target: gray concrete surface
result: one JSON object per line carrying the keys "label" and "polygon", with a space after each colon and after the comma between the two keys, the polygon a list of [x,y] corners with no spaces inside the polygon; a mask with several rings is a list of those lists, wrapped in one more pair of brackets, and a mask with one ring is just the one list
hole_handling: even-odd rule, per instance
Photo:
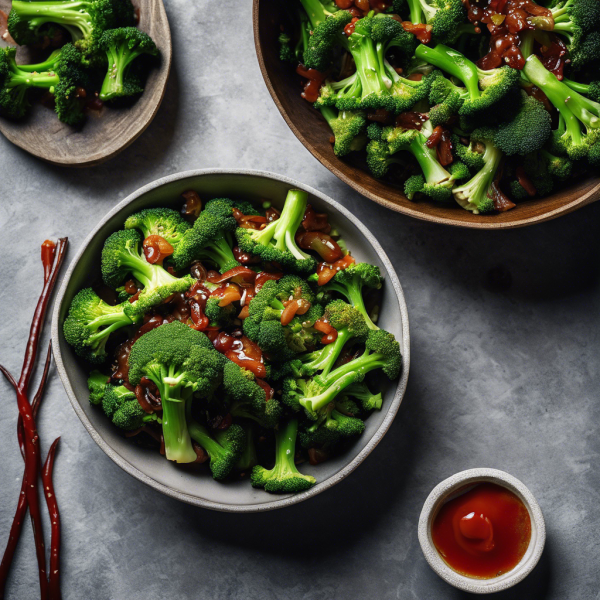
{"label": "gray concrete surface", "polygon": [[[267,169],[307,182],[348,206],[376,233],[396,267],[408,301],[412,338],[412,368],[406,397],[394,424],[374,454],[347,480],[317,498],[284,511],[255,515],[228,515],[193,508],[157,494],[124,473],[97,448],[72,411],[58,378],[53,376],[38,422],[45,450],[56,435],[63,435],[55,479],[63,518],[63,570],[65,600],[291,599],[458,599],[466,596],[443,583],[426,565],[417,540],[417,519],[426,496],[440,480],[459,470],[481,466],[501,468],[521,479],[534,492],[545,514],[549,538],[542,560],[529,578],[499,599],[599,599],[600,477],[598,333],[600,205],[534,228],[507,232],[487,233],[437,227],[391,213],[354,193],[315,161],[288,129],[270,99],[259,72],[253,46],[250,1],[167,0],[174,41],[174,66],[165,101],[150,129],[131,147],[106,166],[78,171],[47,166],[0,139],[0,315],[0,362],[17,373],[41,276],[38,245],[45,238],[68,234],[74,251],[101,215],[140,185],[172,172],[201,167],[241,167]],[[15,436],[16,408],[9,386],[1,382],[0,539],[3,548],[20,486],[22,467]],[[38,597],[33,546],[28,524],[10,579],[8,598],[26,600]]]}

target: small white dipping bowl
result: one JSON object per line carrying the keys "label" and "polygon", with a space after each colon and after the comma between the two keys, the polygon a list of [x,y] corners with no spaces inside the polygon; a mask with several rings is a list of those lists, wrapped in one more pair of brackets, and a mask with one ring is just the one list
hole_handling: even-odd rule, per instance
{"label": "small white dipping bowl", "polygon": [[[507,473],[496,469],[480,468],[460,472],[443,481],[435,487],[426,500],[419,519],[418,534],[420,544],[426,559],[433,570],[448,583],[459,589],[476,594],[486,594],[506,590],[524,579],[533,569],[539,561],[544,547],[546,535],[545,524],[540,507],[529,489],[519,480]],[[476,579],[459,574],[447,565],[438,552],[432,540],[431,526],[442,505],[448,500],[454,498],[453,493],[467,485],[483,482],[491,482],[506,488],[517,496],[528,510],[531,522],[531,537],[529,545],[521,560],[512,570],[497,577],[486,579]]]}

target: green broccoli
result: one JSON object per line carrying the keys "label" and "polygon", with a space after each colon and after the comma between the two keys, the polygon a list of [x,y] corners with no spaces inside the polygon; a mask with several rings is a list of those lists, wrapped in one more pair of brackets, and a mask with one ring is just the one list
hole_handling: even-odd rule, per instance
{"label": "green broccoli", "polygon": [[[326,292],[336,292],[343,296],[350,304],[360,312],[369,328],[375,330],[379,328],[373,321],[367,311],[365,306],[363,294],[363,289],[380,289],[382,285],[383,279],[379,267],[368,263],[354,263],[345,269],[338,271],[328,284],[319,287],[319,294]],[[315,274],[308,278],[310,282],[317,282],[318,278]]]}
{"label": "green broccoli", "polygon": [[43,25],[50,23],[59,25],[67,30],[78,48],[87,53],[94,53],[98,48],[98,41],[105,30],[121,26],[134,26],[134,11],[130,0],[41,0],[37,1],[21,0],[13,0],[12,7],[8,20],[8,29],[14,40],[21,45],[35,44],[44,33]]}
{"label": "green broccoli", "polygon": [[[298,276],[287,275],[276,281],[267,281],[250,302],[247,316],[243,325],[245,335],[256,343],[276,362],[286,361],[294,357],[297,353],[304,352],[315,347],[322,335],[311,326],[323,315],[323,307],[316,302],[315,296],[307,282]],[[287,325],[283,326],[280,321],[286,307],[283,303],[289,300],[299,300],[310,305],[305,313],[301,315],[295,315]]]}
{"label": "green broccoli", "polygon": [[359,151],[366,145],[367,139],[365,132],[367,121],[364,111],[338,111],[333,108],[326,106],[321,106],[320,111],[330,127],[334,135],[335,140],[334,145],[334,151],[335,155],[341,157],[346,155],[353,151]]}
{"label": "green broccoli", "polygon": [[550,114],[541,102],[521,91],[522,103],[520,110],[512,120],[499,124],[493,140],[496,147],[508,156],[517,154],[522,156],[540,150],[550,137],[552,130],[552,120]]}
{"label": "green broccoli", "polygon": [[255,428],[252,423],[248,423],[241,426],[245,433],[245,448],[243,452],[240,456],[235,466],[237,470],[245,472],[253,468],[258,462],[258,458],[254,441],[255,435]]}
{"label": "green broccoli", "polygon": [[251,476],[251,483],[253,487],[260,487],[271,493],[296,493],[309,489],[317,482],[314,477],[301,474],[295,464],[295,452],[298,423],[294,418],[287,422],[275,435],[276,444],[275,453],[275,466],[270,471],[259,465],[254,467]]}
{"label": "green broccoli", "polygon": [[458,187],[454,188],[453,193],[454,197],[460,206],[476,214],[491,212],[495,210],[492,194],[492,185],[503,155],[501,151],[493,144],[494,129],[482,128],[471,133],[471,142],[485,144],[485,151],[483,155],[483,167],[467,182]]}
{"label": "green broccoli", "polygon": [[486,71],[480,69],[463,55],[459,52],[440,43],[432,49],[422,44],[416,48],[415,55],[419,58],[439,68],[462,81],[468,93],[468,97],[464,101],[458,112],[461,116],[473,118],[488,118],[502,102],[518,85],[520,78],[519,71],[508,66],[504,66]]}
{"label": "green broccoli", "polygon": [[106,53],[108,61],[108,69],[100,91],[99,97],[103,101],[110,101],[118,98],[137,95],[143,92],[137,77],[130,77],[130,73],[134,60],[143,54],[154,56],[158,55],[158,50],[153,40],[145,33],[134,27],[123,27],[115,29],[111,29],[103,33],[99,41],[100,50]]}
{"label": "green broccoli", "polygon": [[572,89],[580,94],[590,97],[590,99],[596,102],[600,102],[600,81],[593,81],[588,84],[585,84],[574,81],[567,78],[563,78],[562,82]]}
{"label": "green broccoli", "polygon": [[195,281],[189,275],[181,278],[172,275],[160,265],[148,263],[145,258],[140,252],[142,237],[138,231],[130,229],[115,232],[106,241],[102,250],[101,269],[104,282],[110,287],[117,288],[127,277],[132,276],[141,283],[144,287],[135,303],[130,305],[127,314],[135,320],[147,312],[152,308],[160,304],[173,294],[187,291]]}
{"label": "green broccoli", "polygon": [[459,111],[464,101],[459,92],[454,91],[447,96],[439,103],[431,107],[429,111],[429,117],[432,127],[436,127],[439,125],[446,125]]}
{"label": "green broccoli", "polygon": [[229,199],[221,198],[216,198],[207,202],[204,209],[194,223],[193,227],[186,232],[175,249],[172,258],[177,269],[183,269],[196,260],[210,261],[223,273],[239,265],[233,254],[233,233],[238,225],[233,216],[234,202]]}
{"label": "green broccoli", "polygon": [[553,132],[552,146],[560,154],[566,154],[573,160],[588,159],[594,167],[600,166],[600,104],[583,96],[558,79],[554,74],[547,70],[535,55],[531,55],[527,58],[523,72],[530,82],[542,89],[551,103],[556,107],[560,114],[558,131]]}
{"label": "green broccoli", "polygon": [[345,414],[336,409],[336,403],[332,402],[328,406],[323,415],[323,418],[317,422],[304,425],[300,431],[299,436],[301,445],[306,448],[319,447],[325,445],[335,445],[344,439],[360,436],[364,432],[365,426],[364,422],[359,418]]}
{"label": "green broccoli", "polygon": [[359,401],[363,410],[367,412],[373,410],[380,410],[382,406],[383,400],[381,393],[372,393],[365,382],[356,383],[349,386],[345,389],[345,394],[351,396]]}
{"label": "green broccoli", "polygon": [[[476,172],[481,170],[484,165],[484,160],[483,145],[469,139],[469,145],[464,145],[456,134],[451,138],[455,155],[472,171]],[[478,151],[481,145],[482,151]]]}
{"label": "green broccoli", "polygon": [[90,403],[96,405],[101,404],[106,391],[107,386],[111,378],[97,370],[93,370],[87,380],[88,388],[90,393],[89,398]]}
{"label": "green broccoli", "polygon": [[[85,88],[89,83],[88,77],[82,66],[82,54],[71,44],[67,44],[58,52],[54,52],[48,60],[38,65],[17,65],[15,60],[16,48],[12,47],[0,49],[0,112],[10,118],[17,119],[24,116],[29,106],[28,91],[34,88],[46,89],[55,96],[56,114],[60,120],[70,125],[78,125],[84,118],[82,101],[78,94],[78,88]],[[38,67],[48,69],[44,71],[36,71]]]}
{"label": "green broccoli", "polygon": [[376,369],[381,369],[392,380],[397,378],[400,373],[402,360],[399,345],[392,334],[380,329],[370,331],[365,344],[365,352],[360,356],[338,367],[326,376],[316,376],[310,379],[300,379],[288,378],[284,380],[283,397],[283,402],[292,409],[300,405],[305,411],[308,417],[313,420],[319,420],[327,406],[331,402],[349,386],[362,381],[367,373]]}
{"label": "green broccoli", "polygon": [[150,422],[160,422],[156,414],[147,414],[141,407],[138,401],[135,393],[124,386],[119,386],[107,385],[105,393],[102,400],[102,407],[105,413],[111,420],[113,424],[122,429],[127,430],[134,430]]}
{"label": "green broccoli", "polygon": [[332,56],[332,52],[336,44],[342,41],[341,37],[345,27],[351,22],[352,16],[348,11],[340,10],[313,26],[312,32],[307,41],[307,46],[303,55],[303,63],[306,68],[312,68],[322,72],[326,71],[330,65]]}
{"label": "green broccoli", "polygon": [[415,24],[426,24],[431,25],[433,36],[440,41],[446,42],[455,40],[459,34],[459,29],[466,19],[466,10],[460,0],[406,0],[410,13],[410,21]]}
{"label": "green broccoli", "polygon": [[246,434],[241,426],[236,424],[231,425],[227,429],[210,431],[188,415],[187,428],[192,439],[197,443],[208,453],[210,469],[214,479],[221,480],[227,477],[243,455],[245,448]]}
{"label": "green broccoli", "polygon": [[326,306],[324,318],[337,332],[336,340],[320,349],[298,357],[302,363],[300,370],[303,374],[310,376],[318,373],[325,378],[333,368],[345,346],[351,342],[364,342],[368,335],[369,329],[361,313],[349,304],[342,300],[335,300]]}
{"label": "green broccoli", "polygon": [[225,365],[223,373],[223,387],[226,397],[231,403],[229,411],[233,417],[246,418],[254,421],[265,428],[275,428],[281,416],[281,406],[275,398],[267,399],[264,390],[254,380],[254,375],[229,360]]}
{"label": "green broccoli", "polygon": [[189,223],[183,219],[179,212],[168,208],[151,208],[142,210],[129,216],[124,223],[124,229],[138,229],[142,234],[144,238],[154,235],[158,235],[164,239],[175,248],[182,239],[184,235],[191,227]]}
{"label": "green broccoli", "polygon": [[131,305],[127,302],[116,306],[109,305],[99,298],[92,288],[87,288],[80,291],[72,300],[68,315],[64,323],[63,328],[65,339],[74,349],[77,354],[93,363],[103,363],[107,356],[105,346],[110,334],[119,329],[132,324],[133,320],[125,313]]}
{"label": "green broccoli", "polygon": [[[388,62],[386,58],[389,51],[396,53],[396,58],[401,59],[406,63],[408,59],[412,57],[418,43],[414,35],[406,31],[400,22],[388,15],[380,13],[373,19],[371,36],[376,45],[376,49],[381,66]],[[385,65],[388,70],[390,68],[389,63]]]}
{"label": "green broccoli", "polygon": [[249,252],[259,256],[266,261],[275,261],[291,270],[302,273],[313,271],[316,266],[316,259],[300,249],[296,243],[294,237],[303,219],[306,209],[309,194],[301,190],[289,190],[279,219],[271,222],[264,229],[260,230],[237,228],[236,235],[239,246],[244,252]]}
{"label": "green broccoli", "polygon": [[[196,392],[202,396],[210,395],[221,381],[224,366],[226,359],[216,351],[207,336],[178,321],[174,321],[154,329],[143,335],[133,344],[129,359],[129,382],[133,385],[137,385],[143,376],[150,379],[157,387],[160,394],[163,410],[162,423],[166,458],[181,463],[196,461],[196,454],[189,439],[191,434],[186,423],[186,409],[191,403],[192,394]],[[193,436],[209,453],[209,449]]]}
{"label": "green broccoli", "polygon": [[568,179],[571,175],[573,163],[566,157],[562,156],[556,156],[547,150],[543,148],[540,153],[545,162],[545,166],[550,176],[562,181]]}

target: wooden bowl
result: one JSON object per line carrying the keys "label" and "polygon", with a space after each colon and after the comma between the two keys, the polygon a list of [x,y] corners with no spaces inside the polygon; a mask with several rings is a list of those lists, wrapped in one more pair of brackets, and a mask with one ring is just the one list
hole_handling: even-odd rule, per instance
{"label": "wooden bowl", "polygon": [[[116,108],[103,107],[99,113],[92,110],[81,127],[74,128],[59,121],[53,111],[38,102],[34,103],[28,115],[23,120],[13,121],[0,117],[0,131],[9,141],[35,156],[54,164],[75,167],[84,167],[97,165],[115,156],[136,140],[150,124],[157,112],[163,98],[170,69],[172,52],[170,28],[162,0],[134,0],[133,4],[139,11],[138,27],[152,37],[160,52],[160,60],[149,73],[144,92],[132,106]],[[17,55],[19,63],[27,60],[27,48],[19,47]],[[0,9],[9,14],[11,5],[11,0],[0,0]]]}
{"label": "wooden bowl", "polygon": [[329,141],[331,131],[319,112],[301,97],[300,79],[291,66],[280,60],[278,38],[283,17],[284,0],[253,0],[253,24],[256,50],[261,71],[268,89],[278,109],[293,132],[309,151],[331,172],[364,196],[395,211],[423,220],[457,226],[486,229],[498,229],[519,227],[545,221],[575,210],[600,198],[600,174],[592,173],[547,197],[518,203],[515,208],[506,212],[492,215],[475,215],[456,205],[440,205],[427,200],[417,201],[408,200],[401,189],[372,177],[358,158],[351,155],[342,159],[335,156]]}

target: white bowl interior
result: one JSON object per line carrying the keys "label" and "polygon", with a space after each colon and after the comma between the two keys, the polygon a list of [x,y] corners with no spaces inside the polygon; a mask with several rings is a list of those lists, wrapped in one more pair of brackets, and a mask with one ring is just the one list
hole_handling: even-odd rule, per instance
{"label": "white bowl interior", "polygon": [[[531,572],[540,559],[545,543],[545,525],[541,509],[532,494],[522,482],[505,472],[493,469],[471,469],[457,474],[439,484],[431,493],[424,504],[419,523],[419,539],[427,561],[436,573],[450,584],[464,591],[481,594],[491,593],[510,588],[523,579]],[[511,491],[523,502],[529,513],[531,524],[531,538],[527,549],[520,561],[513,569],[497,577],[486,579],[478,579],[465,576],[453,570],[443,559],[435,547],[431,533],[431,526],[443,504],[467,491],[465,487],[469,488],[481,482],[490,482],[504,487]]]}
{"label": "white bowl interior", "polygon": [[[58,296],[52,326],[52,333],[58,369],[74,409],[93,438],[108,455],[130,474],[165,493],[190,503],[220,510],[239,511],[253,511],[266,510],[298,502],[314,495],[345,477],[368,455],[387,430],[397,411],[406,387],[409,363],[408,325],[405,303],[400,285],[389,261],[370,233],[345,209],[313,189],[286,178],[260,172],[193,171],[164,178],[141,189],[115,207],[89,236],[70,266]],[[404,360],[403,371],[400,382],[380,381],[384,399],[383,410],[370,416],[366,422],[365,432],[342,454],[318,466],[302,465],[302,471],[315,477],[318,483],[312,489],[297,495],[274,496],[251,487],[248,480],[219,483],[213,480],[205,466],[201,469],[176,465],[166,460],[155,451],[141,448],[122,436],[99,409],[89,403],[87,385],[88,366],[78,358],[64,339],[62,325],[73,297],[79,290],[98,280],[100,255],[104,241],[114,231],[120,229],[129,215],[143,208],[157,206],[169,206],[179,209],[182,203],[180,194],[189,189],[195,189],[204,201],[216,197],[244,198],[256,201],[268,199],[277,207],[281,207],[287,192],[292,187],[304,189],[310,194],[309,202],[320,212],[328,212],[331,221],[343,236],[356,259],[379,265],[385,277],[381,307],[380,326],[392,332],[400,342]]]}

